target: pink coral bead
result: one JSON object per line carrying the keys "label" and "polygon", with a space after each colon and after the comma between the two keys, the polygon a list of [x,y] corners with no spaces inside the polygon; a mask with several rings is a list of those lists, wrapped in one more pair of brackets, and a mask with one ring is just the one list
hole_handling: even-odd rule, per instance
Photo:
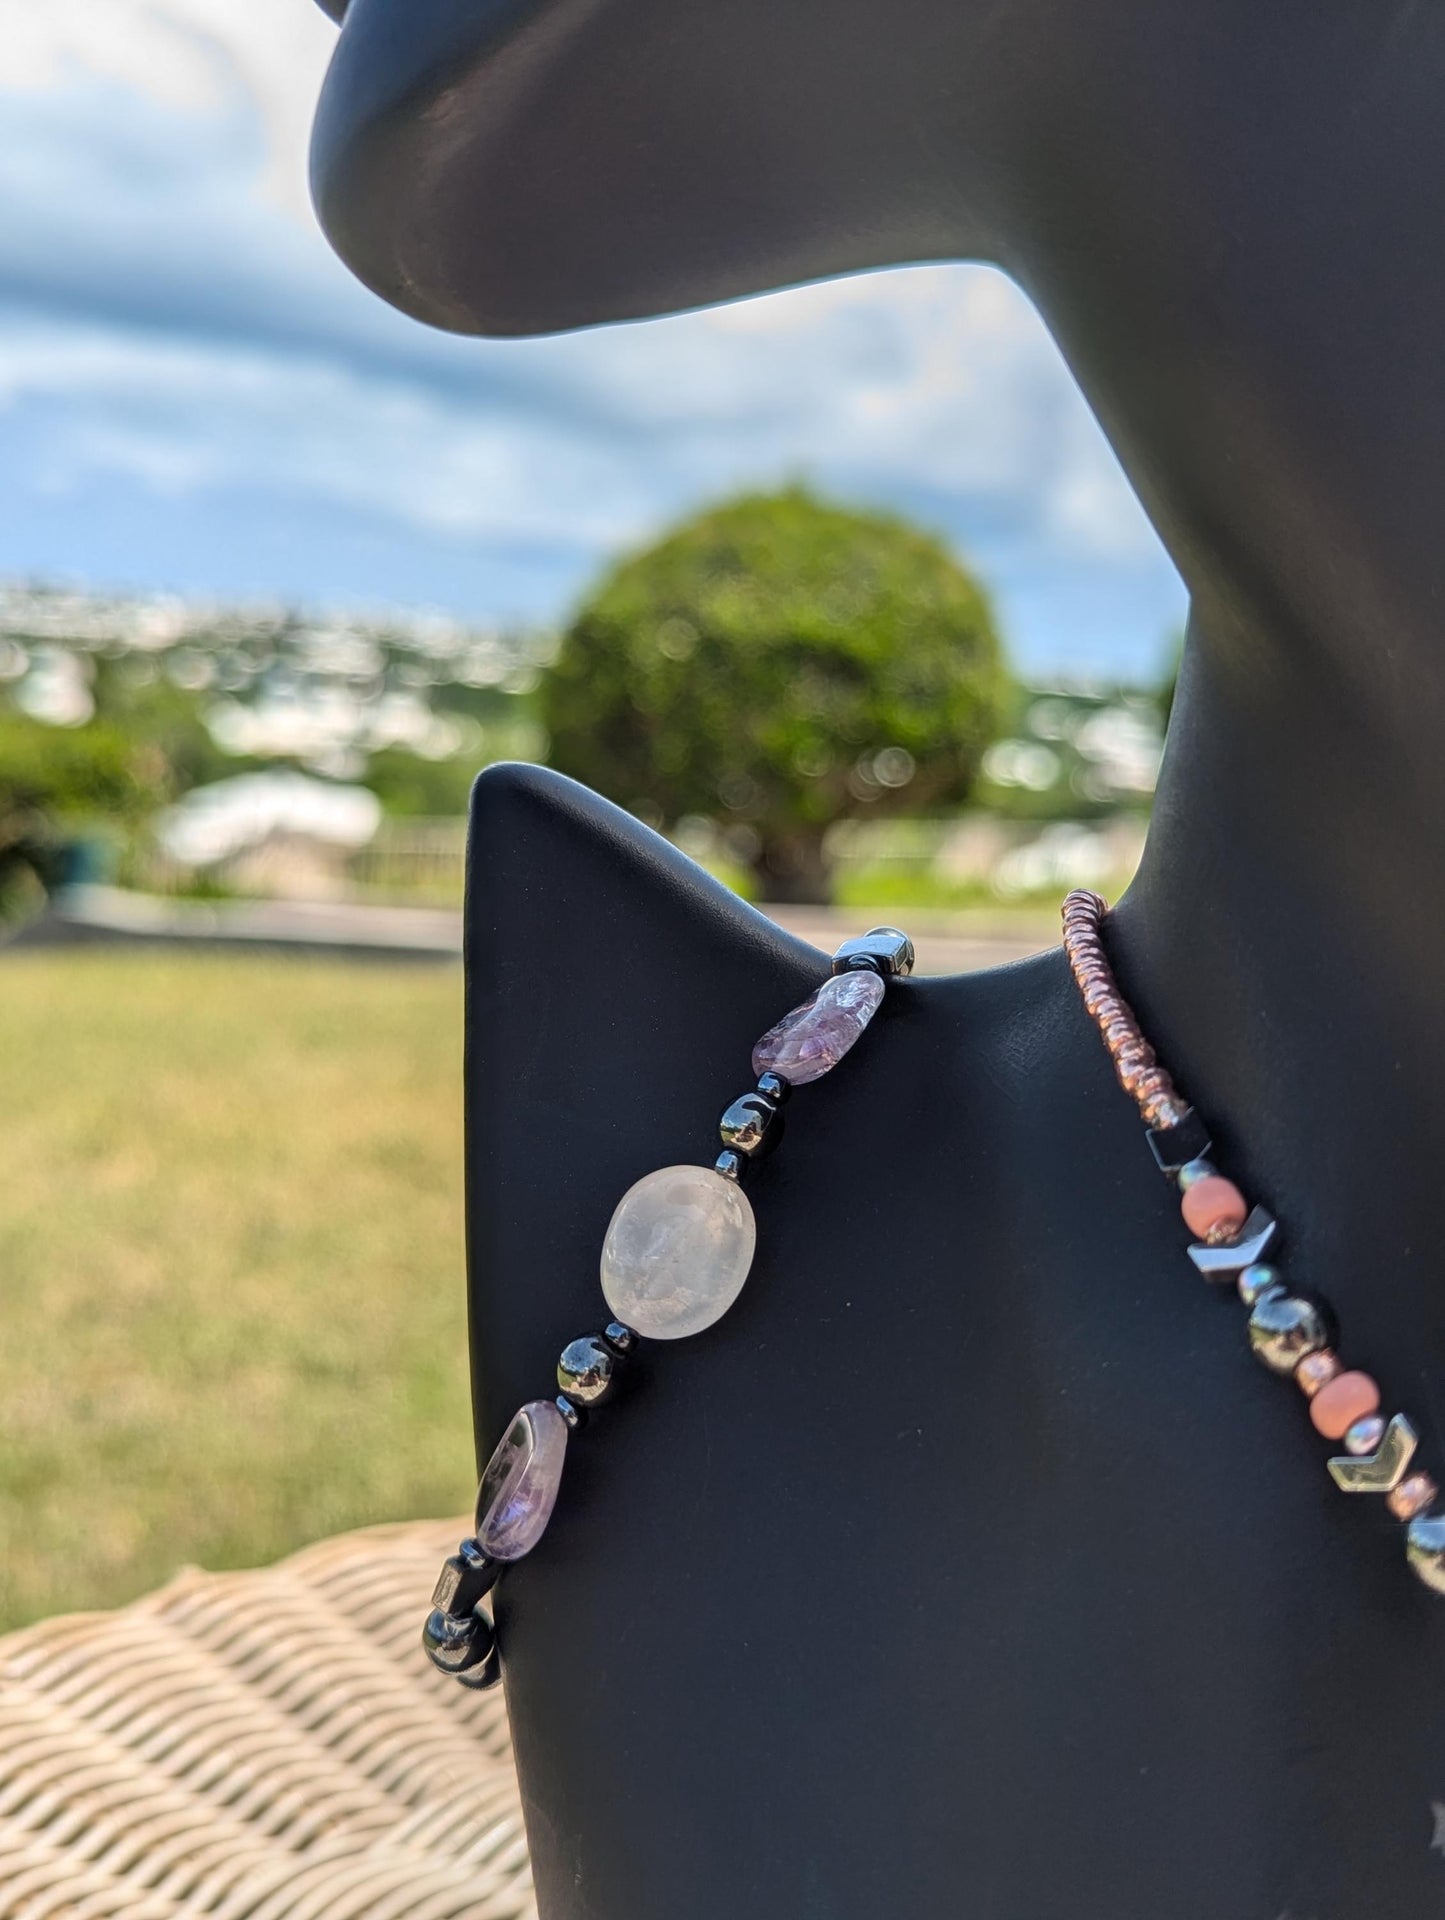
{"label": "pink coral bead", "polygon": [[1197,1238],[1204,1240],[1237,1233],[1244,1225],[1248,1209],[1243,1196],[1234,1183],[1217,1174],[1211,1174],[1191,1185],[1181,1196],[1181,1211],[1185,1223]]}
{"label": "pink coral bead", "polygon": [[1310,1401],[1310,1417],[1318,1431],[1330,1439],[1341,1440],[1355,1422],[1376,1412],[1380,1402],[1379,1388],[1368,1374],[1358,1371],[1347,1371],[1339,1374],[1318,1389]]}

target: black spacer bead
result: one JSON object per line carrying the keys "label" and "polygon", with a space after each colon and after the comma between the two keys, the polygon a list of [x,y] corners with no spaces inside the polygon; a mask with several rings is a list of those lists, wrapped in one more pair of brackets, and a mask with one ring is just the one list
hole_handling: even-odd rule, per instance
{"label": "black spacer bead", "polygon": [[1212,1144],[1207,1128],[1194,1109],[1190,1108],[1176,1125],[1168,1128],[1156,1127],[1147,1129],[1146,1135],[1152,1152],[1161,1171],[1171,1176],[1193,1160],[1207,1157]]}

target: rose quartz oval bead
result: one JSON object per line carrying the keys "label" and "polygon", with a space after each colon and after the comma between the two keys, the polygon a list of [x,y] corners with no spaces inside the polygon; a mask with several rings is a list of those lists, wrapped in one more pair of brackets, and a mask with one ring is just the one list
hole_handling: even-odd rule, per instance
{"label": "rose quartz oval bead", "polygon": [[1197,1181],[1184,1192],[1181,1199],[1181,1212],[1186,1225],[1200,1239],[1207,1239],[1212,1235],[1236,1233],[1243,1227],[1248,1211],[1244,1197],[1234,1183],[1216,1173]]}
{"label": "rose quartz oval bead", "polygon": [[754,1073],[776,1072],[794,1086],[813,1082],[831,1070],[855,1044],[884,998],[885,986],[880,976],[868,969],[857,969],[831,977],[757,1041],[751,1057]]}
{"label": "rose quartz oval bead", "polygon": [[536,1546],[548,1524],[560,1485],[568,1435],[567,1424],[553,1400],[529,1401],[518,1411],[484,1470],[476,1509],[476,1537],[484,1552],[496,1561],[509,1562],[522,1558]]}
{"label": "rose quartz oval bead", "polygon": [[1318,1389],[1310,1402],[1310,1417],[1318,1431],[1330,1439],[1342,1439],[1355,1422],[1373,1414],[1379,1406],[1379,1388],[1369,1375],[1359,1371],[1348,1371],[1339,1374]]}

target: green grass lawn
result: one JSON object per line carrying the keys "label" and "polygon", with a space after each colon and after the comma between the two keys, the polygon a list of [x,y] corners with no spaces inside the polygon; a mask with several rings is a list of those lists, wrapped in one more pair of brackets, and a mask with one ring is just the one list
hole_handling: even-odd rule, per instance
{"label": "green grass lawn", "polygon": [[369,1521],[465,1510],[473,1491],[464,1336],[460,1161],[461,969],[117,952],[0,955],[0,1627],[55,1611],[120,1604],[191,1562],[214,1568],[266,1562],[303,1543]]}

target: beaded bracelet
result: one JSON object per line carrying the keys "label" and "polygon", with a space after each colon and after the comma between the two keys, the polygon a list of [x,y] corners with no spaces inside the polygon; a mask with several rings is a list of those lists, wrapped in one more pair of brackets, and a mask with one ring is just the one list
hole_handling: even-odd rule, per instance
{"label": "beaded bracelet", "polygon": [[1410,1470],[1419,1438],[1405,1414],[1381,1417],[1379,1388],[1367,1373],[1343,1368],[1335,1348],[1335,1317],[1321,1298],[1286,1287],[1278,1270],[1263,1260],[1275,1239],[1278,1224],[1262,1206],[1249,1206],[1238,1187],[1211,1164],[1208,1132],[1160,1065],[1115,980],[1100,935],[1108,904],[1095,893],[1081,889],[1069,893],[1063,909],[1065,951],[1086,1008],[1100,1029],[1121,1084],[1140,1108],[1157,1165],[1179,1188],[1184,1222],[1197,1238],[1188,1255],[1207,1281],[1233,1283],[1249,1312],[1248,1335],[1252,1351],[1271,1372],[1294,1379],[1308,1399],[1312,1423],[1324,1437],[1344,1444],[1344,1454],[1327,1459],[1328,1472],[1342,1492],[1381,1494],[1391,1514],[1406,1525],[1407,1561],[1428,1588],[1445,1594],[1445,1515],[1432,1510],[1440,1492],[1430,1474]]}
{"label": "beaded bracelet", "polygon": [[544,1534],[558,1495],[569,1437],[612,1392],[621,1366],[644,1339],[669,1340],[696,1334],[717,1321],[736,1301],[751,1267],[756,1241],[755,1218],[740,1182],[749,1163],[770,1151],[783,1131],[782,1106],[792,1088],[821,1078],[851,1050],[884,999],[886,981],[912,972],[915,952],[906,934],[883,926],[839,946],[829,979],[758,1040],[751,1057],[757,1086],[728,1106],[719,1123],[723,1150],[712,1167],[670,1166],[643,1177],[622,1196],[607,1228],[601,1256],[602,1291],[614,1318],[600,1335],[586,1335],[565,1346],[557,1367],[558,1396],[529,1402],[517,1412],[482,1473],[474,1533],[443,1566],[423,1633],[423,1647],[434,1665],[476,1690],[491,1687],[500,1676],[495,1630],[480,1605],[507,1566],[530,1554]]}

